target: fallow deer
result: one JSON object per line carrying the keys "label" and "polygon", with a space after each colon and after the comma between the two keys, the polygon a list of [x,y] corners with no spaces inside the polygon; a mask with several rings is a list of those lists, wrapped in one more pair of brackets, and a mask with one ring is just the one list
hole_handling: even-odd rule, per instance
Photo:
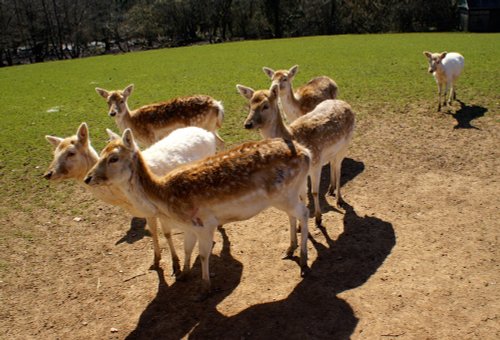
{"label": "fallow deer", "polygon": [[134,86],[132,83],[123,90],[108,91],[100,88],[95,88],[96,92],[106,100],[109,108],[108,115],[114,117],[116,124],[122,133],[127,127],[133,130],[137,140],[142,146],[149,146],[166,136],[174,130],[178,128],[190,126],[196,126],[204,129],[213,132],[218,140],[218,146],[223,149],[224,141],[217,133],[217,129],[221,127],[224,116],[224,110],[221,102],[216,100],[209,96],[203,95],[198,95],[174,98],[168,101],[146,105],[134,110],[130,110],[128,104],[128,100],[133,90]]}
{"label": "fallow deer", "polygon": [[[168,136],[144,151],[143,156],[154,172],[159,175],[163,175],[180,165],[214,154],[216,150],[216,142],[213,134],[197,127],[190,127],[176,130]],[[54,147],[54,158],[44,176],[47,180],[56,180],[73,179],[82,185],[86,174],[97,162],[99,158],[97,153],[91,145],[87,124],[82,122],[75,136],[64,138],[52,136],[45,137]],[[154,258],[153,267],[158,268],[161,256],[157,234],[157,219],[142,215],[142,211],[137,209],[119,188],[110,186],[85,186],[96,197],[109,204],[120,207],[137,217],[146,217],[152,234],[154,250]],[[170,249],[174,274],[180,274],[179,259],[175,251],[171,236],[171,229],[166,219],[160,217],[160,223]],[[115,139],[119,136],[108,129],[109,138]]]}
{"label": "fallow deer", "polygon": [[[438,87],[438,111],[441,111],[441,96],[444,95],[443,103],[451,105],[452,100],[456,99],[455,83],[460,75],[464,67],[464,58],[461,54],[454,52],[431,53],[426,51],[422,53],[428,58],[429,67],[428,72],[433,74]],[[446,95],[449,89],[450,91],[449,98],[446,102]],[[444,93],[442,92],[444,87]]]}
{"label": "fallow deer", "polygon": [[322,165],[330,163],[331,172],[330,195],[335,190],[337,207],[342,199],[340,192],[341,164],[347,152],[349,144],[352,138],[355,124],[355,114],[346,102],[339,100],[327,100],[322,102],[312,111],[296,120],[287,127],[284,123],[278,103],[279,90],[277,85],[273,85],[270,90],[260,90],[256,91],[248,87],[237,85],[238,92],[249,101],[250,105],[249,113],[244,125],[246,129],[260,129],[261,135],[265,138],[273,138],[278,137],[296,141],[310,150],[312,155],[312,160],[309,174],[311,178],[311,191],[314,201],[316,224],[321,225],[321,211],[318,197]]}
{"label": "fallow deer", "polygon": [[[116,186],[128,194],[128,198],[147,216],[164,215],[185,232],[185,254],[190,254],[197,240],[199,241],[199,251],[202,267],[203,295],[210,292],[209,257],[211,253],[214,232],[218,225],[249,219],[268,207],[273,206],[287,213],[289,218],[291,241],[286,255],[291,256],[297,247],[296,223],[298,218],[302,229],[300,257],[301,275],[307,273],[307,225],[308,209],[299,197],[305,187],[310,160],[310,152],[298,143],[281,139],[270,139],[258,142],[248,142],[205,159],[178,168],[162,177],[157,177],[151,172],[135,142],[132,131],[126,128],[121,139],[112,141],[102,150],[99,161],[87,175],[85,182],[91,186]],[[189,262],[185,262],[184,273],[189,271]]]}
{"label": "fallow deer", "polygon": [[263,67],[263,71],[272,81],[271,87],[276,84],[279,85],[279,99],[287,119],[289,123],[311,111],[322,101],[330,99],[336,99],[338,95],[338,86],[332,79],[326,76],[321,76],[313,78],[306,84],[293,91],[292,82],[298,70],[298,64],[287,70],[279,70],[275,71],[267,67]]}

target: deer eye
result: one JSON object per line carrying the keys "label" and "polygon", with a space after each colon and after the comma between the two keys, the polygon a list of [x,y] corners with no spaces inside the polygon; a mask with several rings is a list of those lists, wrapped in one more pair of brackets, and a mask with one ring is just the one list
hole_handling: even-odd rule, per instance
{"label": "deer eye", "polygon": [[266,110],[270,107],[269,106],[267,103],[262,106],[262,110]]}
{"label": "deer eye", "polygon": [[67,157],[71,157],[75,156],[75,152],[74,151],[70,151],[67,153]]}
{"label": "deer eye", "polygon": [[109,163],[114,163],[118,161],[119,160],[118,156],[114,155],[109,158]]}
{"label": "deer eye", "polygon": [[283,77],[282,80],[282,81],[286,82],[288,80],[287,77]]}

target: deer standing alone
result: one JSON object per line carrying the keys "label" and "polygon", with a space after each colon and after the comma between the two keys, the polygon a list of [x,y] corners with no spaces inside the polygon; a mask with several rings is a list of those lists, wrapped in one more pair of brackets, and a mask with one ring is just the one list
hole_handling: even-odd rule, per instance
{"label": "deer standing alone", "polygon": [[244,125],[246,129],[260,129],[261,135],[265,138],[272,138],[279,137],[296,141],[310,150],[312,155],[312,160],[309,174],[311,178],[311,192],[314,200],[316,224],[321,225],[321,212],[318,195],[320,185],[321,169],[324,164],[330,163],[331,172],[330,195],[335,190],[337,207],[341,199],[340,189],[341,165],[347,152],[349,144],[352,139],[355,123],[355,115],[349,104],[340,100],[327,100],[322,102],[312,111],[296,120],[287,127],[284,123],[278,103],[279,90],[277,85],[273,85],[270,90],[260,90],[256,91],[248,87],[237,85],[238,90],[242,96],[249,100],[250,104],[249,113]]}
{"label": "deer standing alone", "polygon": [[267,67],[263,67],[263,71],[272,81],[271,87],[275,84],[279,86],[279,99],[283,108],[286,117],[289,123],[311,111],[322,101],[330,99],[336,99],[338,95],[338,86],[331,78],[324,76],[315,77],[306,84],[293,91],[292,82],[298,70],[298,64],[287,70],[279,70],[275,71]]}
{"label": "deer standing alone", "polygon": [[[426,51],[422,53],[428,58],[429,66],[428,71],[434,75],[438,88],[438,111],[441,111],[441,96],[444,95],[443,102],[444,105],[451,105],[452,101],[456,99],[455,83],[460,75],[464,67],[464,58],[460,53],[452,52],[432,53]],[[450,91],[449,98],[446,102],[446,95],[449,89]],[[443,86],[444,88],[444,94],[443,91]]]}
{"label": "deer standing alone", "polygon": [[[87,175],[85,182],[91,186],[117,186],[127,193],[129,198],[147,216],[165,215],[185,232],[185,248],[186,254],[190,253],[198,238],[204,288],[203,293],[210,292],[209,259],[211,252],[214,232],[218,225],[249,219],[268,207],[273,206],[287,213],[289,218],[291,241],[287,253],[290,257],[297,247],[296,220],[298,219],[302,228],[300,258],[301,274],[305,274],[307,269],[307,225],[308,209],[299,197],[305,186],[309,167],[310,157],[309,151],[297,143],[280,139],[270,139],[258,142],[248,142],[214,156],[183,166],[162,177],[157,177],[151,172],[135,142],[132,131],[126,128],[121,139],[111,141],[102,151],[99,161]],[[184,273],[189,271],[189,263],[185,262]]]}
{"label": "deer standing alone", "polygon": [[217,101],[210,96],[202,95],[198,95],[174,98],[164,102],[146,105],[131,111],[128,106],[128,99],[133,90],[134,86],[132,83],[123,90],[108,91],[104,89],[96,88],[96,92],[106,100],[109,107],[108,115],[115,118],[116,124],[122,132],[127,128],[132,129],[137,140],[142,146],[149,146],[166,136],[174,130],[178,128],[190,126],[196,126],[214,133],[218,141],[218,146],[223,149],[224,141],[217,133],[217,129],[221,127],[224,116],[224,110],[221,102]]}
{"label": "deer standing alone", "polygon": [[[183,164],[215,154],[216,148],[216,142],[213,134],[197,127],[188,127],[175,131],[143,152],[144,158],[155,174],[162,175]],[[52,136],[46,136],[47,141],[54,146],[54,158],[44,176],[47,180],[56,180],[73,179],[83,185],[83,181],[88,171],[97,163],[99,156],[91,144],[87,124],[82,123],[74,136],[63,138]],[[137,217],[146,217],[153,238],[154,254],[153,268],[158,268],[161,257],[161,251],[157,235],[158,223],[156,218],[143,216],[141,210],[137,209],[120,188],[111,186],[85,186],[94,196],[109,204],[120,207]],[[174,247],[171,236],[171,229],[166,218],[160,217],[160,225],[167,240],[171,254],[173,271],[174,274],[179,274],[180,270],[179,260]],[[107,130],[111,139],[120,138],[111,131]]]}

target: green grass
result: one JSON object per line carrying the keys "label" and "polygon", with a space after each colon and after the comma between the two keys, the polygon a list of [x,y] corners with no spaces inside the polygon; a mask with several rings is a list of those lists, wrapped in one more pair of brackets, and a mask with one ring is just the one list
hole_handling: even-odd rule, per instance
{"label": "green grass", "polygon": [[[101,148],[106,138],[104,128],[109,127],[116,130],[114,121],[106,115],[106,104],[93,90],[97,86],[109,89],[123,88],[130,83],[135,83],[135,90],[130,100],[131,108],[181,95],[208,94],[223,101],[226,111],[226,118],[221,133],[229,145],[258,137],[257,133],[245,131],[241,126],[245,116],[245,101],[236,93],[235,84],[240,83],[257,89],[269,87],[269,81],[261,70],[262,65],[277,69],[299,64],[301,68],[293,84],[300,85],[316,75],[328,75],[338,82],[341,98],[351,103],[361,116],[373,110],[387,110],[389,114],[393,108],[404,108],[407,104],[435,101],[435,82],[427,72],[427,63],[421,51],[459,51],[465,56],[466,68],[458,87],[461,100],[490,108],[487,114],[494,114],[499,102],[500,68],[500,34],[435,33],[431,34],[402,34],[329,36],[275,40],[239,42],[168,49],[13,67],[0,69],[0,113],[2,121],[0,128],[0,172],[1,198],[4,206],[0,211],[27,209],[33,205],[57,205],[57,201],[64,199],[64,195],[51,194],[54,202],[46,202],[47,184],[40,176],[51,160],[51,148],[44,138],[46,134],[65,136],[74,134],[80,122],[87,121],[95,147]],[[52,107],[60,107],[58,112],[46,112]]]}

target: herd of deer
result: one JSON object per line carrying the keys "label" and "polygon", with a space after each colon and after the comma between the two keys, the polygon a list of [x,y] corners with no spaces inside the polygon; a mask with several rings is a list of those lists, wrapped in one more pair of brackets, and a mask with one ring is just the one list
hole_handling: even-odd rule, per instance
{"label": "herd of deer", "polygon": [[[237,84],[238,92],[249,101],[249,114],[243,125],[247,129],[259,129],[264,140],[253,142],[247,142],[225,151],[216,151],[224,148],[224,142],[217,132],[222,125],[224,114],[222,103],[206,95],[178,98],[130,110],[127,101],[133,90],[133,84],[122,90],[112,91],[96,88],[96,92],[106,100],[109,108],[108,114],[113,117],[122,135],[107,130],[110,140],[99,156],[91,145],[87,123],[82,123],[74,136],[64,138],[45,136],[54,147],[54,157],[44,177],[50,180],[75,179],[102,201],[122,208],[134,216],[145,218],[153,237],[154,255],[153,268],[158,268],[161,257],[157,231],[159,223],[167,240],[171,254],[173,272],[179,279],[189,272],[193,248],[198,240],[203,282],[202,294],[206,296],[210,291],[209,259],[213,245],[214,233],[218,226],[235,221],[247,220],[270,206],[283,211],[288,215],[290,227],[290,245],[285,254],[290,258],[298,246],[297,234],[300,230],[300,264],[302,277],[308,272],[307,257],[308,223],[309,211],[306,205],[307,189],[307,177],[310,176],[316,223],[321,225],[321,213],[318,196],[322,166],[329,163],[331,168],[330,194],[334,195],[336,206],[342,201],[340,190],[341,165],[353,136],[356,117],[349,104],[337,98],[338,88],[335,82],[326,76],[316,77],[295,91],[291,85],[299,67],[295,66],[287,70],[262,69],[272,81],[270,89],[256,90]],[[183,230],[185,255],[182,271],[171,237],[172,228]],[[147,149],[141,151],[138,144]]]}

